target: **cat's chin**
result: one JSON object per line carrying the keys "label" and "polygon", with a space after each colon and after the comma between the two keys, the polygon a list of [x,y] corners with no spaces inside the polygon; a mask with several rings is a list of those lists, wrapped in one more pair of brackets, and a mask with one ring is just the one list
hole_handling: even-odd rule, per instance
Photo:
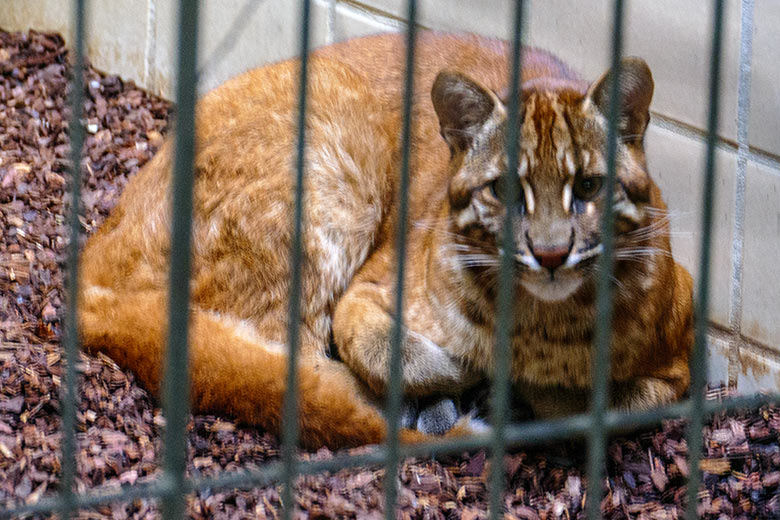
{"label": "cat's chin", "polygon": [[546,302],[560,302],[570,297],[582,285],[583,281],[582,277],[572,276],[559,276],[551,280],[548,278],[540,278],[536,279],[530,278],[522,279],[521,283],[524,288],[534,296],[539,299]]}

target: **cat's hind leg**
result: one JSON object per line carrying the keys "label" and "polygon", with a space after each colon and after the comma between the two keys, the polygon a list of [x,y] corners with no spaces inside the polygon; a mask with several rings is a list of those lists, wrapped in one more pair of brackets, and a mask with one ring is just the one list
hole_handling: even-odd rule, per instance
{"label": "cat's hind leg", "polygon": [[[284,345],[263,340],[247,325],[237,328],[234,321],[216,313],[193,308],[190,315],[189,344],[189,364],[192,410],[197,413],[226,413],[245,423],[259,425],[273,432],[279,432],[288,361]],[[104,352],[123,367],[131,369],[146,388],[156,395],[160,392],[167,330],[167,298],[164,290],[118,292],[111,288],[88,286],[82,290],[79,320],[81,340],[88,350]],[[337,362],[326,358],[316,359],[304,357],[299,364],[299,419],[301,444],[310,447],[329,446],[335,448],[382,442],[386,431],[385,420],[377,408],[371,405],[360,392],[359,383],[350,372]],[[400,438],[405,441],[423,440],[423,436],[414,432],[403,431]]]}

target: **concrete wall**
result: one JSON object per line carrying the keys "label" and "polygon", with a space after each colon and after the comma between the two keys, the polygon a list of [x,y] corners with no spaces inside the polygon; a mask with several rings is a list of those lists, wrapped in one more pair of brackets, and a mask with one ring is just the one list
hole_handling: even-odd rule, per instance
{"label": "concrete wall", "polygon": [[[780,86],[780,48],[777,44],[777,29],[780,25],[780,3],[775,0],[728,0],[723,41],[720,141],[717,154],[717,186],[712,273],[711,319],[717,330],[711,339],[711,376],[750,391],[763,386],[780,389]],[[624,53],[643,56],[652,67],[656,83],[652,122],[646,142],[651,169],[675,214],[673,245],[675,256],[695,274],[698,269],[699,220],[708,100],[708,75],[711,26],[711,2],[696,0],[627,1]],[[202,0],[200,51],[201,89],[205,90],[246,69],[297,54],[300,29],[299,2],[290,0]],[[176,50],[176,3],[172,0],[105,0],[91,2],[88,51],[95,66],[131,78],[161,95],[172,98]],[[526,42],[554,51],[589,78],[597,78],[609,65],[613,2],[605,0],[527,0]],[[313,0],[313,46],[366,34],[404,29],[405,0]],[[420,0],[418,22],[422,27],[476,32],[510,38],[513,2],[506,0]],[[70,12],[69,0],[3,0],[0,24],[6,30],[53,29],[68,33]]]}

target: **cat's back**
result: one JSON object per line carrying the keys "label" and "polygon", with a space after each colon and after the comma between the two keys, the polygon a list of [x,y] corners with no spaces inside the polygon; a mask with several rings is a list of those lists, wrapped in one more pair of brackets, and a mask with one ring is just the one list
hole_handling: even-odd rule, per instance
{"label": "cat's back", "polygon": [[[500,39],[468,33],[458,34],[423,31],[417,37],[415,52],[415,92],[421,96],[428,96],[436,76],[443,69],[459,70],[478,80],[499,94],[506,90],[509,78],[510,43]],[[395,106],[401,106],[406,54],[406,36],[401,33],[387,33],[368,37],[357,38],[319,49],[313,55],[343,61],[368,81],[379,98]],[[523,82],[548,80],[552,86],[556,80],[569,81],[588,86],[575,71],[554,55],[541,49],[526,46],[523,50],[521,66]]]}
{"label": "cat's back", "polygon": [[[278,274],[261,277],[269,294],[284,294],[294,194],[298,131],[297,124],[300,61],[290,60],[243,73],[206,94],[197,104],[193,232],[193,299],[210,308],[229,310],[244,317],[263,304],[252,288],[257,272],[270,271],[265,266],[281,266]],[[397,125],[392,114],[379,108],[369,84],[349,66],[333,60],[313,57],[310,63],[306,129],[307,201],[305,220],[310,229],[324,230],[319,237],[314,233],[304,246],[313,258],[334,248],[331,241],[340,243],[337,255],[339,272],[329,274],[333,285],[341,288],[349,277],[340,270],[351,271],[361,262],[392,195],[393,169]],[[170,234],[169,198],[173,149],[169,140],[150,163],[131,179],[111,217],[89,240],[83,257],[86,285],[134,287],[165,285],[167,245]]]}

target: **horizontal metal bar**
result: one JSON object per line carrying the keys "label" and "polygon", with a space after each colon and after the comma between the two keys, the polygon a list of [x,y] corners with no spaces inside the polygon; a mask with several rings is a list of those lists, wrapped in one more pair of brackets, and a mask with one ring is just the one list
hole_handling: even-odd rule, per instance
{"label": "horizontal metal bar", "polygon": [[[97,488],[83,494],[74,495],[74,509],[85,509],[109,503],[133,500],[139,498],[157,499],[172,492],[173,487],[168,479],[161,477],[152,481],[119,488],[105,486],[101,488]],[[32,504],[23,504],[7,510],[0,510],[0,518],[19,518],[26,515],[38,514],[55,511],[61,506],[61,500],[59,496],[56,495],[44,498]]]}
{"label": "horizontal metal bar", "polygon": [[[552,421],[538,421],[509,425],[504,430],[508,446],[531,446],[567,438],[580,437],[586,434],[592,426],[591,414],[582,414]],[[218,489],[264,485],[279,480],[282,468],[280,462],[274,462],[257,469],[240,472],[223,473],[214,477],[190,479],[184,482],[186,493],[207,489]],[[171,485],[163,478],[149,482],[121,488],[98,488],[87,493],[73,496],[77,508],[87,508],[102,504],[143,497],[156,498],[170,493]],[[640,412],[608,412],[605,417],[605,427],[610,431],[651,426],[665,419],[688,417],[692,412],[693,402],[689,399],[661,408]],[[402,457],[439,455],[489,447],[492,437],[488,434],[451,439],[443,438],[434,442],[401,446],[400,453]],[[384,447],[378,447],[371,451],[358,455],[339,455],[327,460],[299,462],[297,469],[297,474],[306,475],[367,465],[384,464],[388,458]],[[705,415],[780,403],[780,393],[725,398],[721,401],[706,401],[703,408]],[[60,499],[55,496],[45,498],[34,504],[24,504],[10,509],[0,510],[0,518],[16,517],[21,515],[53,511],[59,507]]]}

